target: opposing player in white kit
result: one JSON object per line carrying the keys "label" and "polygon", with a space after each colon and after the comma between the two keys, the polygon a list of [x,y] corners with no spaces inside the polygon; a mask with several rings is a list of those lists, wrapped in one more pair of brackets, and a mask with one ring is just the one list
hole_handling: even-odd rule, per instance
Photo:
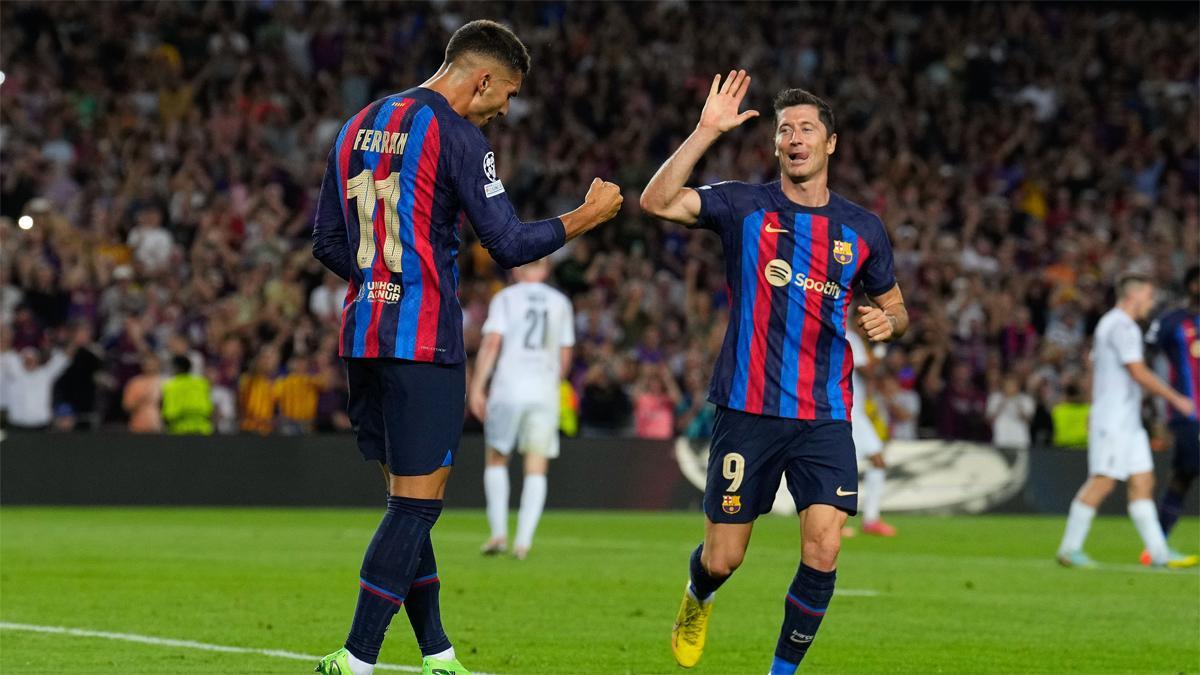
{"label": "opposing player in white kit", "polygon": [[846,336],[852,346],[854,371],[852,375],[853,399],[851,417],[852,435],[859,460],[869,459],[871,466],[865,473],[860,500],[863,518],[862,531],[866,534],[889,537],[896,535],[896,528],[881,520],[880,511],[886,476],[886,464],[883,457],[884,445],[867,413],[866,404],[868,391],[865,378],[860,374],[860,370],[868,368],[872,361],[868,346],[856,330],[848,330]]}
{"label": "opposing player in white kit", "polygon": [[1144,363],[1142,331],[1137,322],[1147,317],[1154,305],[1154,284],[1148,277],[1127,274],[1117,282],[1117,305],[1103,316],[1096,327],[1092,351],[1093,371],[1092,403],[1088,432],[1088,478],[1071,503],[1067,525],[1056,557],[1060,563],[1071,568],[1096,564],[1083,552],[1083,545],[1097,509],[1119,481],[1128,481],[1128,512],[1155,566],[1175,568],[1195,566],[1199,561],[1196,556],[1185,556],[1169,550],[1159,522],[1152,497],[1154,486],[1153,463],[1148,435],[1140,421],[1143,389],[1164,399],[1183,414],[1188,415],[1193,409],[1193,403],[1156,376]]}
{"label": "opposing player in white kit", "polygon": [[542,260],[514,269],[514,283],[497,294],[491,302],[483,331],[484,335],[468,397],[469,410],[484,423],[486,451],[484,482],[491,536],[482,548],[485,554],[501,553],[506,549],[509,499],[508,459],[515,447],[524,455],[525,474],[513,553],[519,559],[526,558],[546,500],[548,462],[559,455],[560,380],[569,366],[574,339],[573,309],[567,297],[544,283],[549,273],[549,262]]}

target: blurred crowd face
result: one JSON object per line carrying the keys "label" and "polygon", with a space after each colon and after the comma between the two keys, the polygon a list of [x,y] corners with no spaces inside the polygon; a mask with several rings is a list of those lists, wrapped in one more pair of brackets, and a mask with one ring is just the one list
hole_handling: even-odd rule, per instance
{"label": "blurred crowd face", "polygon": [[775,154],[779,161],[782,175],[793,182],[806,182],[826,171],[829,158],[835,150],[837,135],[830,136],[819,118],[819,109],[812,105],[798,105],[782,109],[777,116],[775,139]]}

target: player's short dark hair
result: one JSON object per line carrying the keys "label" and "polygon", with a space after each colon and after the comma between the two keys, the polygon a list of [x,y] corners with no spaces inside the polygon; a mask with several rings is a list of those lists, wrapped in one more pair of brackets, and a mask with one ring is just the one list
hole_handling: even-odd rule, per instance
{"label": "player's short dark hair", "polygon": [[173,370],[176,374],[185,374],[191,372],[192,368],[192,361],[187,355],[177,355],[172,358],[171,362]]}
{"label": "player's short dark hair", "polygon": [[446,46],[445,59],[447,63],[451,62],[465,54],[471,53],[489,57],[523,75],[528,73],[531,62],[528,50],[518,37],[506,26],[491,20],[476,20],[463,25],[453,35]]}
{"label": "player's short dark hair", "polygon": [[809,91],[799,88],[791,88],[780,91],[774,99],[773,106],[776,117],[786,108],[799,105],[812,105],[818,109],[819,118],[826,128],[828,136],[832,136],[835,132],[835,117],[831,107],[827,102]]}
{"label": "player's short dark hair", "polygon": [[1116,296],[1119,299],[1124,297],[1129,290],[1135,286],[1143,284],[1155,284],[1154,279],[1146,273],[1139,271],[1129,271],[1121,274],[1117,279],[1115,288]]}

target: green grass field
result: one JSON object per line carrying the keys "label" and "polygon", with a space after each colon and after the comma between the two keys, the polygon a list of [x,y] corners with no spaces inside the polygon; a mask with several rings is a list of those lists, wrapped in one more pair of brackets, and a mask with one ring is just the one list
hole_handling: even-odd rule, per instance
{"label": "green grass field", "polygon": [[[7,624],[54,626],[321,655],[340,646],[353,611],[360,557],[380,514],[369,510],[119,509],[9,508],[0,509],[0,668],[5,673],[303,673],[312,664],[274,656],[224,653],[87,636],[30,632]],[[1144,570],[1133,564],[1140,548],[1132,525],[1124,518],[1098,518],[1088,548],[1094,557],[1112,564],[1097,570],[1061,570],[1051,559],[1064,522],[1059,517],[896,517],[901,535],[892,541],[859,536],[845,542],[834,601],[804,667],[811,672],[1008,673],[1047,672],[1200,672],[1200,573]],[[546,515],[530,560],[484,559],[477,552],[486,530],[482,512],[446,512],[435,530],[445,623],[466,666],[489,673],[680,673],[669,653],[668,634],[685,580],[687,556],[702,532],[700,515],[558,512]],[[704,659],[694,672],[716,674],[765,673],[771,658],[785,591],[798,561],[798,527],[792,519],[761,518],[745,565],[720,593]],[[398,614],[380,661],[411,666],[420,662],[403,612]],[[1172,538],[1182,548],[1195,550],[1200,532],[1196,519],[1186,519]]]}

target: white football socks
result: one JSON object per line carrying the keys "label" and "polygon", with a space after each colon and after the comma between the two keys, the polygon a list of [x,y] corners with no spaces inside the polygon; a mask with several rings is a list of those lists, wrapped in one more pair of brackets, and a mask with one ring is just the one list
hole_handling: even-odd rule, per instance
{"label": "white football socks", "polygon": [[1086,539],[1097,510],[1076,499],[1071,502],[1066,528],[1058,551],[1062,556],[1081,550]]}
{"label": "white football socks", "polygon": [[535,475],[525,475],[522,490],[521,503],[518,518],[517,533],[514,548],[527,549],[531,547],[533,537],[544,508],[547,492],[547,479],[545,475]]}
{"label": "white football socks", "polygon": [[863,509],[863,523],[870,523],[880,520],[880,512],[886,474],[886,469],[872,467],[865,472],[864,480]]}
{"label": "white football socks", "polygon": [[507,466],[487,466],[484,472],[484,483],[487,515],[492,539],[507,538],[507,527],[509,496],[510,491],[508,470]]}
{"label": "white football socks", "polygon": [[349,663],[352,675],[373,675],[374,664],[367,663],[358,659],[351,653],[347,650],[348,663]]}
{"label": "white football socks", "polygon": [[1151,499],[1142,499],[1129,503],[1128,512],[1154,564],[1162,564],[1166,562],[1169,554],[1166,540],[1159,522],[1155,505]]}
{"label": "white football socks", "polygon": [[454,647],[449,648],[436,654],[427,655],[430,658],[440,660],[452,660],[456,658]]}

